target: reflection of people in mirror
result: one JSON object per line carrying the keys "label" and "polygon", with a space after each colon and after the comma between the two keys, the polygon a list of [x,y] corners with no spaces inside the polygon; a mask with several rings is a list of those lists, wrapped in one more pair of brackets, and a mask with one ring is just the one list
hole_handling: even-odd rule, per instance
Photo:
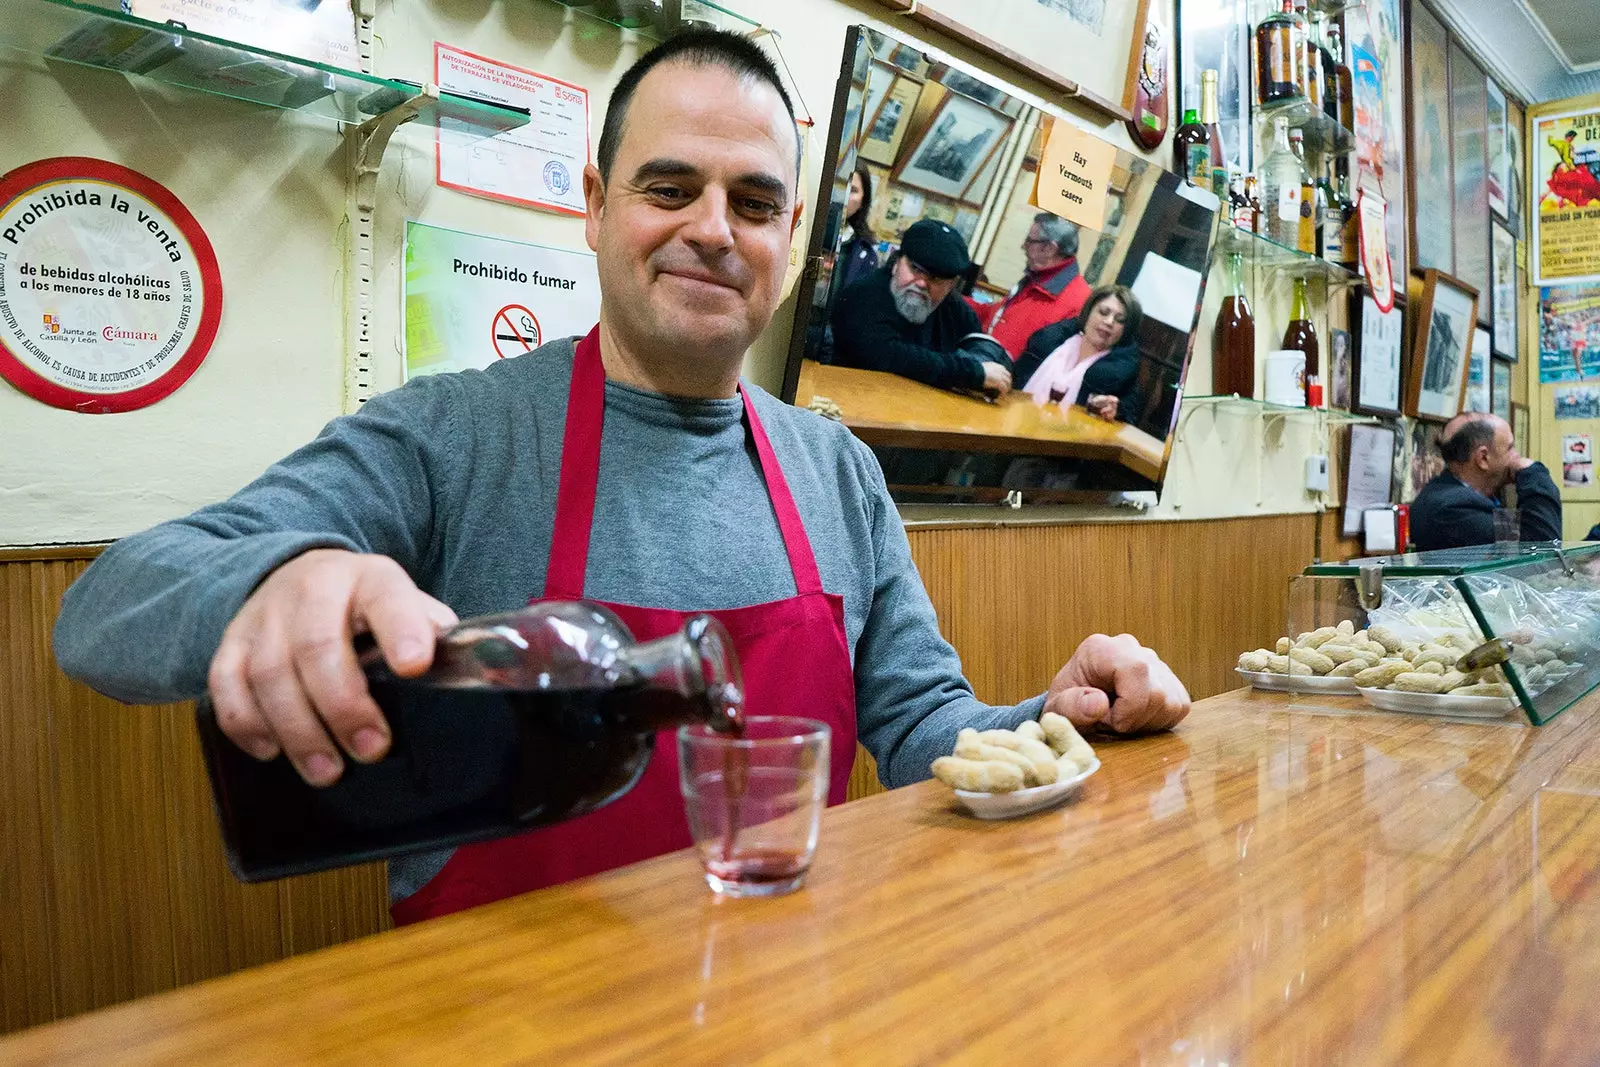
{"label": "reflection of people in mirror", "polygon": [[1068,320],[1077,316],[1090,292],[1090,286],[1081,275],[1076,255],[1079,244],[1078,226],[1050,212],[1039,212],[1022,244],[1027,270],[1004,302],[986,306],[979,314],[989,316],[985,324],[1014,360],[1021,355],[1031,336],[1043,327]]}
{"label": "reflection of people in mirror", "polygon": [[875,241],[867,221],[872,204],[872,174],[866,163],[858,162],[850,178],[845,208],[845,218],[848,234],[842,242],[835,260],[835,292],[840,291],[870,274],[879,264]]}
{"label": "reflection of people in mirror", "polygon": [[1121,286],[1103,286],[1093,291],[1076,318],[1049,326],[1035,332],[1015,366],[1014,379],[1039,405],[1058,404],[1065,407],[1077,404],[1102,419],[1113,421],[1138,409],[1140,400],[1133,394],[1140,366],[1136,338],[1142,315],[1138,300],[1129,289]]}
{"label": "reflection of people in mirror", "polygon": [[1446,468],[1424,487],[1410,508],[1411,537],[1419,551],[1495,543],[1494,513],[1504,507],[1499,496],[1507,486],[1516,486],[1521,541],[1545,541],[1559,539],[1562,533],[1562,508],[1560,494],[1543,464],[1518,454],[1511,427],[1505,420],[1492,414],[1475,412],[1458,415],[1446,425],[1439,444]]}
{"label": "reflection of people in mirror", "polygon": [[889,372],[941,388],[982,391],[990,395],[1003,395],[1011,386],[1010,367],[990,357],[1006,358],[993,342],[970,343],[972,335],[984,336],[976,313],[954,293],[959,277],[971,267],[965,243],[957,232],[947,224],[925,218],[908,227],[899,250],[889,263],[841,292],[832,314],[835,361],[842,365]]}

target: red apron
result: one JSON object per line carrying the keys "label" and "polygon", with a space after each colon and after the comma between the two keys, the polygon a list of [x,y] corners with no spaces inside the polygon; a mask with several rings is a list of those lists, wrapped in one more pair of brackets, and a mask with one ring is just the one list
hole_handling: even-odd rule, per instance
{"label": "red apron", "polygon": [[[829,803],[843,801],[852,765],[856,739],[854,683],[844,625],[842,597],[824,591],[809,540],[779,464],[748,395],[741,388],[747,431],[753,440],[796,584],[795,597],[747,607],[708,611],[728,629],[739,657],[745,685],[747,714],[800,716],[825,721],[832,729]],[[446,914],[643,860],[693,844],[681,802],[675,732],[661,731],[649,766],[633,790],[603,809],[557,825],[508,838],[459,847],[439,873],[415,894],[391,906],[393,920],[401,925]],[[596,329],[577,345],[568,406],[554,526],[544,600],[582,600],[598,479],[605,382]],[[694,612],[607,602],[640,642],[675,633]],[[707,487],[707,506],[712,506],[713,487]]]}

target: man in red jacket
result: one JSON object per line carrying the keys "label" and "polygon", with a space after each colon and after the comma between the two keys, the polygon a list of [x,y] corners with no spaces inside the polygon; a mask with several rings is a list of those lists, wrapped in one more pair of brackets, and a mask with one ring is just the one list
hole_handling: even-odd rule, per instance
{"label": "man in red jacket", "polygon": [[1049,212],[1041,212],[1036,217],[1023,244],[1027,265],[1025,274],[1011,294],[991,314],[985,324],[986,330],[996,338],[1014,360],[1022,353],[1030,336],[1038,329],[1076,316],[1092,289],[1081,276],[1077,262],[1078,230],[1074,224]]}

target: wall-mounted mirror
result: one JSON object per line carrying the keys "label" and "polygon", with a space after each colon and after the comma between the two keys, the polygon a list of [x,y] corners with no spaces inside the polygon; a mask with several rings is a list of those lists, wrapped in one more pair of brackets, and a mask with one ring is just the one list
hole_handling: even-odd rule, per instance
{"label": "wall-mounted mirror", "polygon": [[1082,228],[1030,205],[1052,117],[1007,92],[868,27],[853,27],[847,38],[811,249],[799,296],[784,398],[838,417],[876,452],[896,499],[906,502],[996,502],[1019,490],[1025,503],[1100,501],[1115,493],[1159,490],[1207,270],[1218,200],[1129,152],[1116,151],[1103,226]]}

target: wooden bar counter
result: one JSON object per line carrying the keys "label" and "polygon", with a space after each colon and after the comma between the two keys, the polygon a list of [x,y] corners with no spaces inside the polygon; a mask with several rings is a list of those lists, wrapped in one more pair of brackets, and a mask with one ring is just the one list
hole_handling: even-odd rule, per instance
{"label": "wooden bar counter", "polygon": [[718,900],[705,888],[694,856],[684,853],[26,1032],[0,1043],[3,1063],[660,1063],[1493,1064],[1600,1064],[1600,698],[1592,697],[1543,728],[1290,708],[1288,696],[1240,691],[1201,702],[1175,733],[1097,745],[1104,765],[1071,805],[1016,821],[986,824],[957,813],[947,788],[932,782],[843,805],[826,813],[817,863],[803,892],[773,900]]}
{"label": "wooden bar counter", "polygon": [[1165,442],[1124,422],[1106,422],[1078,406],[1036,405],[1028,395],[1015,391],[993,402],[936,388],[894,374],[818,363],[807,359],[802,362],[794,403],[805,407],[817,395],[839,404],[843,423],[868,444],[887,447],[934,448],[1087,459],[1117,463],[1146,478],[1158,481],[1165,461]]}

